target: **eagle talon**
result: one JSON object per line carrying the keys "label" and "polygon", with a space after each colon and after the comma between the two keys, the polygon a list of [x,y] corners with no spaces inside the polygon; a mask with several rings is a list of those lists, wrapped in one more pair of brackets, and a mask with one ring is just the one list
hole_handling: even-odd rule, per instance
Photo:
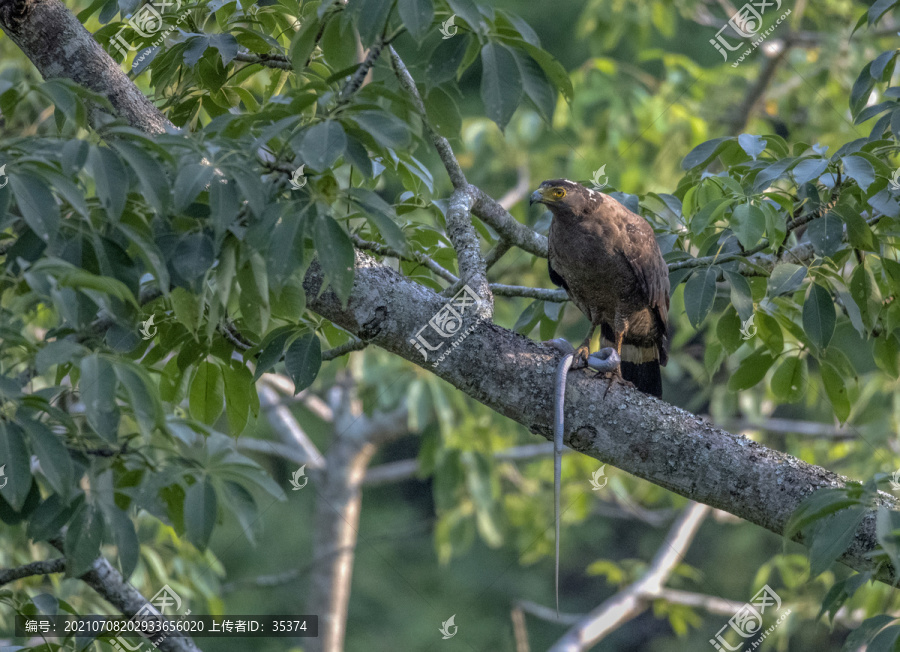
{"label": "eagle talon", "polygon": [[578,369],[588,367],[590,355],[590,351],[588,346],[579,346],[574,353],[574,358],[572,366],[572,369]]}

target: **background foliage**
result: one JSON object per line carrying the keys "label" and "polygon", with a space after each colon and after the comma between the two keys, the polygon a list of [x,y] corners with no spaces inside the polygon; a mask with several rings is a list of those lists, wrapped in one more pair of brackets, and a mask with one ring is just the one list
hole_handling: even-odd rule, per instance
{"label": "background foliage", "polygon": [[[188,14],[164,46],[152,48],[131,74],[174,124],[192,132],[150,137],[115,122],[90,130],[86,103],[103,101],[63,80],[42,81],[11,41],[0,40],[0,159],[10,180],[0,191],[0,453],[10,483],[0,496],[0,566],[32,561],[34,547],[69,524],[65,545],[74,576],[106,552],[147,596],[167,582],[201,612],[300,612],[310,545],[311,493],[283,494],[292,469],[283,461],[237,452],[236,437],[270,438],[253,382],[266,370],[284,370],[300,389],[325,395],[343,367],[359,380],[367,410],[409,404],[409,436],[381,450],[375,463],[418,456],[419,478],[366,493],[351,604],[347,649],[421,649],[450,614],[484,647],[513,648],[508,606],[519,598],[552,603],[551,459],[518,464],[495,462],[492,453],[534,438],[422,370],[373,349],[323,364],[321,351],[346,343],[349,336],[307,310],[301,278],[317,252],[331,287],[344,299],[351,292],[354,238],[381,243],[402,254],[401,271],[437,291],[447,284],[413,259],[418,251],[458,274],[443,218],[450,184],[384,54],[361,89],[347,92],[361,49],[389,40],[404,57],[425,99],[428,121],[452,143],[470,181],[498,197],[523,179],[530,188],[546,178],[590,179],[603,164],[611,193],[652,222],[672,271],[672,356],[664,375],[666,399],[724,425],[776,417],[845,425],[846,438],[754,431],[761,442],[867,483],[852,493],[822,496],[794,521],[816,542],[810,555],[753,526],[723,521],[707,524],[672,585],[743,601],[768,581],[795,611],[771,639],[772,650],[840,650],[849,629],[816,618],[820,608],[847,605],[859,620],[898,609],[888,587],[867,585],[846,598],[848,569],[831,565],[848,531],[821,517],[852,519],[898,462],[900,346],[898,195],[891,187],[900,135],[894,2],[799,4],[773,37],[791,45],[747,124],[732,128],[751,87],[779,52],[760,49],[735,69],[708,43],[718,30],[700,19],[721,9],[698,2],[562,2],[552,6],[424,0],[260,3],[184,1],[167,25]],[[594,461],[570,455],[564,461],[563,593],[566,611],[586,612],[642,571],[664,532],[632,517],[623,524],[607,514],[643,508],[665,515],[684,500],[610,468],[611,481],[599,497],[588,484]],[[697,649],[725,622],[719,616],[661,603],[608,643],[623,649]],[[573,306],[530,299],[497,297],[494,321],[534,338],[578,338],[585,320]],[[4,628],[41,593],[53,593],[62,609],[94,614],[108,609],[77,583],[55,578],[0,593]],[[125,0],[69,4],[100,43],[107,45],[137,5]],[[513,249],[489,273],[494,282],[550,287],[545,261]],[[768,270],[747,261],[748,252],[776,253],[808,241],[815,256]],[[222,584],[291,568],[302,569],[294,583],[272,590]],[[511,210],[518,219],[546,233],[547,217],[520,200]],[[329,429],[298,405],[297,416],[324,451]],[[545,649],[563,630],[537,621],[531,629],[533,649]],[[880,541],[896,565],[900,553],[890,514],[884,514]],[[124,66],[154,41],[126,28],[125,38],[136,46]],[[244,352],[223,332],[229,322],[253,344]],[[145,341],[138,329],[153,314],[159,334]],[[287,180],[302,163],[306,184],[292,191]],[[236,649],[237,643],[206,638],[203,649]],[[453,14],[459,32],[446,39],[438,29]],[[752,315],[757,334],[745,340],[740,329]],[[497,236],[478,223],[486,249]],[[285,649],[284,638],[259,649]]]}

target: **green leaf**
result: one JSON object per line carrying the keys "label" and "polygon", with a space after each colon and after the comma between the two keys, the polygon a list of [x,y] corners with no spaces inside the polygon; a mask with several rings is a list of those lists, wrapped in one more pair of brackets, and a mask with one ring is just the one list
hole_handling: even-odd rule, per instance
{"label": "green leaf", "polygon": [[116,394],[117,382],[113,367],[109,361],[95,354],[82,358],[80,365],[81,377],[79,383],[79,388],[86,415],[88,422],[97,434],[107,441],[113,443],[117,441],[120,412],[115,400]]}
{"label": "green leaf", "polygon": [[40,468],[52,488],[63,498],[67,498],[73,492],[75,477],[73,463],[68,451],[58,435],[42,422],[31,420],[22,421],[22,425],[29,437],[32,449],[40,462]]}
{"label": "green leaf", "polygon": [[128,178],[121,159],[112,149],[106,147],[92,146],[88,158],[88,164],[95,181],[97,195],[112,221],[118,221],[122,214],[126,201],[129,187]]}
{"label": "green leaf", "polygon": [[800,532],[829,515],[834,514],[843,509],[858,505],[860,500],[850,497],[844,488],[822,488],[815,491],[804,498],[791,515],[785,527],[784,536],[788,539],[792,539]]}
{"label": "green leaf", "polygon": [[133,413],[141,432],[145,437],[149,438],[157,426],[163,425],[163,411],[161,403],[157,397],[155,385],[142,367],[125,360],[117,360],[114,364],[115,373],[121,385],[126,391]]}
{"label": "green leaf", "polygon": [[802,397],[808,384],[807,359],[798,357],[787,358],[776,370],[771,379],[771,388],[774,395],[781,401],[791,403],[799,401]]}
{"label": "green leaf", "polygon": [[770,367],[774,364],[775,358],[765,349],[759,349],[743,360],[741,362],[737,370],[733,373],[728,382],[728,389],[731,391],[738,391],[748,389],[754,386],[761,381]]}
{"label": "green leaf", "polygon": [[547,77],[568,102],[572,101],[574,93],[572,82],[566,70],[561,63],[546,51],[529,43],[520,43],[520,45],[540,66]]}
{"label": "green leaf", "polygon": [[228,365],[220,364],[224,381],[225,395],[225,408],[231,436],[236,437],[242,433],[247,424],[251,401],[251,395],[256,395],[256,389],[253,383],[253,378],[248,369],[243,365],[234,360]]}
{"label": "green leaf", "polygon": [[176,243],[172,258],[172,265],[181,277],[194,287],[212,266],[215,260],[215,245],[209,236],[201,232],[184,234]]}
{"label": "green leaf", "polygon": [[816,523],[811,529],[809,547],[810,571],[810,579],[815,578],[830,567],[832,563],[845,552],[853,540],[859,525],[868,510],[862,505],[857,505],[838,512]]}
{"label": "green leaf", "polygon": [[58,205],[46,182],[38,177],[25,173],[18,173],[9,175],[10,186],[20,211],[30,229],[44,242],[51,243],[59,229],[60,217]]}
{"label": "green leaf", "polygon": [[685,285],[684,296],[685,308],[688,318],[695,329],[700,326],[712,308],[716,293],[716,287],[717,267],[709,267],[703,272],[696,272]]}
{"label": "green leaf", "polygon": [[339,157],[343,155],[347,145],[347,141],[345,133],[339,122],[332,120],[326,120],[308,129],[305,133],[299,148],[303,161],[314,169],[321,172],[331,168]]}
{"label": "green leaf", "polygon": [[398,0],[398,11],[401,19],[413,38],[420,43],[426,35],[432,23],[434,16],[434,9],[432,0]]}
{"label": "green leaf", "polygon": [[768,296],[775,297],[793,292],[799,288],[805,278],[807,271],[806,267],[789,263],[783,263],[776,266],[773,270],[768,281]]}
{"label": "green leaf", "polygon": [[216,522],[218,506],[216,492],[209,478],[205,477],[202,481],[197,481],[187,489],[184,506],[186,536],[199,550],[204,551],[207,546]]}
{"label": "green leaf", "polygon": [[353,188],[349,191],[355,202],[363,208],[366,216],[374,225],[382,236],[387,244],[400,253],[406,253],[407,249],[406,239],[401,229],[397,223],[398,218],[393,207],[372,191],[361,188]]}
{"label": "green leaf", "polygon": [[887,614],[880,614],[863,621],[861,625],[851,632],[845,641],[842,648],[842,652],[857,652],[862,649],[866,649],[867,644],[874,638],[877,633],[889,623],[897,619]]}
{"label": "green leaf", "polygon": [[744,133],[738,137],[738,142],[742,149],[755,161],[760,154],[765,150],[766,142],[761,136]]}
{"label": "green leaf", "polygon": [[741,204],[735,208],[732,215],[733,229],[740,243],[745,249],[749,249],[758,244],[766,228],[766,222],[765,215],[759,207],[749,203]]}
{"label": "green leaf", "polygon": [[346,303],[353,288],[355,255],[353,245],[349,237],[340,225],[327,213],[321,212],[315,217],[314,228],[314,240],[320,263],[330,284],[342,303]]}
{"label": "green leaf", "polygon": [[883,371],[894,378],[900,377],[900,365],[898,359],[900,356],[900,343],[895,333],[885,333],[874,339],[874,349],[873,354],[876,365]]}
{"label": "green leaf", "polygon": [[83,503],[78,509],[70,522],[65,539],[65,553],[67,561],[66,572],[67,577],[79,577],[91,569],[94,562],[100,555],[100,548],[104,533],[105,527],[102,511],[94,505],[89,503]]}
{"label": "green leaf", "polygon": [[878,249],[873,232],[860,213],[851,206],[847,204],[843,204],[839,202],[831,211],[838,215],[847,226],[848,240],[853,247],[870,251],[877,251]]}
{"label": "green leaf", "polygon": [[555,87],[551,84],[541,67],[531,56],[519,49],[511,49],[515,56],[523,84],[524,93],[532,102],[544,120],[551,124],[557,100]]}
{"label": "green leaf", "polygon": [[347,11],[356,18],[355,22],[363,48],[369,48],[384,30],[393,4],[393,0],[348,0]]}
{"label": "green leaf", "polygon": [[408,147],[412,141],[407,123],[395,116],[380,110],[366,110],[354,113],[351,117],[361,129],[370,135],[380,146],[396,149],[400,149]]}
{"label": "green leaf", "polygon": [[871,163],[863,157],[850,155],[842,158],[845,174],[856,181],[860,188],[865,191],[875,181],[875,171]]}
{"label": "green leaf", "polygon": [[257,361],[256,369],[253,378],[254,382],[260,378],[262,374],[270,370],[281,358],[284,351],[285,344],[290,336],[290,331],[286,329],[271,336],[268,342],[263,342],[262,350]]}
{"label": "green leaf", "polygon": [[117,554],[120,568],[125,579],[130,577],[137,565],[140,555],[140,543],[133,523],[127,513],[111,505],[104,513],[112,540],[117,549]]}
{"label": "green leaf", "polygon": [[818,158],[808,158],[802,160],[793,168],[792,173],[796,184],[800,186],[812,180],[817,179],[823,174],[829,163],[828,159]]}
{"label": "green leaf", "polygon": [[753,315],[753,300],[751,287],[745,276],[739,273],[725,270],[724,274],[726,278],[731,286],[731,300],[741,320],[745,321]]}
{"label": "green leaf", "polygon": [[113,141],[112,145],[133,170],[137,178],[144,196],[159,216],[163,217],[167,214],[170,197],[169,181],[161,165],[141,148],[133,144],[122,140]]}
{"label": "green leaf", "polygon": [[722,137],[707,141],[695,147],[682,161],[682,169],[687,171],[699,166],[706,164],[727,147],[726,146],[734,140],[730,137]]}
{"label": "green leaf", "polygon": [[700,234],[711,224],[721,217],[727,208],[731,206],[734,201],[734,198],[719,198],[708,202],[691,218],[690,225],[691,231],[695,234]]}
{"label": "green leaf", "polygon": [[836,321],[836,312],[830,292],[820,284],[813,282],[804,303],[802,317],[804,330],[809,337],[811,342],[820,350],[826,348],[834,333]]}
{"label": "green leaf", "polygon": [[845,422],[849,416],[851,410],[851,406],[842,375],[839,372],[831,363],[824,361],[820,361],[820,371],[825,389],[836,416],[841,423]]}
{"label": "green leaf", "polygon": [[828,211],[825,215],[810,222],[807,229],[807,233],[817,254],[824,257],[832,257],[840,248],[842,243],[843,229],[843,223],[832,211]]}
{"label": "green leaf", "polygon": [[849,288],[852,297],[859,309],[862,321],[868,329],[872,329],[875,325],[880,308],[880,293],[870,270],[864,260],[854,271],[851,277]]}
{"label": "green leaf", "polygon": [[514,56],[505,46],[489,42],[482,47],[481,56],[483,68],[481,86],[481,94],[485,107],[486,115],[504,130],[520,101],[523,91],[522,79]]}
{"label": "green leaf", "polygon": [[310,386],[314,382],[322,363],[321,343],[315,333],[308,333],[293,341],[285,353],[285,367],[295,386],[295,395]]}
{"label": "green leaf", "polygon": [[716,326],[716,335],[719,341],[728,353],[734,353],[744,342],[741,333],[742,324],[740,316],[736,312],[734,306],[728,306],[719,319]]}
{"label": "green leaf", "polygon": [[216,365],[204,360],[198,366],[190,387],[189,400],[190,413],[192,417],[206,424],[213,424],[223,410],[224,404],[224,384],[220,370]]}
{"label": "green leaf", "polygon": [[22,429],[16,424],[0,420],[0,469],[3,473],[0,477],[7,479],[0,484],[6,484],[0,491],[0,495],[6,500],[15,511],[21,511],[31,488],[32,482],[32,476],[30,468],[30,455],[23,436]]}
{"label": "green leaf", "polygon": [[894,625],[886,628],[877,634],[872,641],[866,648],[866,652],[893,652],[897,649],[896,646],[897,641],[900,636],[900,625]]}
{"label": "green leaf", "polygon": [[[296,33],[292,39],[289,54],[294,72],[301,74],[305,71],[307,61],[309,61],[317,45],[316,40],[320,28],[321,22],[310,16],[308,19],[302,22],[300,30]],[[322,7],[327,6],[323,3]]]}
{"label": "green leaf", "polygon": [[189,333],[194,334],[199,330],[201,317],[203,312],[200,297],[180,287],[172,290],[170,297],[171,302],[176,321],[185,326]]}
{"label": "green leaf", "polygon": [[462,35],[439,42],[432,54],[423,76],[427,87],[432,88],[456,78],[458,69],[462,61],[471,38],[469,35]]}
{"label": "green leaf", "polygon": [[211,181],[215,170],[210,165],[195,163],[186,165],[180,169],[176,178],[174,189],[174,210],[179,213],[184,211],[196,198],[200,193]]}

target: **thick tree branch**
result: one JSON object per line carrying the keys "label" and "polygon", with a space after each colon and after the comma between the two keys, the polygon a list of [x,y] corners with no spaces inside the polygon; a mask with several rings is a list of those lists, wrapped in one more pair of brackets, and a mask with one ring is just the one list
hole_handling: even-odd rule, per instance
{"label": "thick tree branch", "polygon": [[[1,0],[0,5],[0,27],[34,64],[44,79],[68,78],[108,99],[116,113],[131,125],[152,134],[162,133],[173,126],[155,106],[128,78],[118,65],[101,47],[73,14],[58,0]],[[99,127],[103,122],[99,115],[101,109],[97,107],[92,110],[92,124]]]}
{"label": "thick tree branch", "polygon": [[[569,375],[565,441],[570,447],[693,500],[719,508],[781,535],[789,518],[801,500],[819,488],[846,486],[846,478],[717,428],[690,413],[616,383],[605,395],[606,386],[587,371],[576,371]],[[527,338],[467,314],[461,331],[473,330],[437,367],[433,358],[424,361],[412,338],[442,306],[445,299],[359,252],[354,289],[346,309],[330,290],[320,294],[324,279],[317,262],[310,267],[304,282],[311,309],[366,341],[428,369],[472,397],[549,440],[552,436],[552,387],[559,353]],[[840,561],[857,570],[876,570],[876,564],[867,555],[876,549],[874,510],[869,512],[859,527],[855,539]],[[879,580],[890,582],[896,571],[890,566],[880,566],[876,572]],[[880,503],[896,509],[897,500],[882,492]]]}
{"label": "thick tree branch", "polygon": [[[121,613],[126,616],[132,617],[149,604],[148,600],[133,586],[123,578],[121,574],[103,557],[99,557],[93,564],[92,569],[79,578],[94,590]],[[163,652],[200,652],[190,637],[166,637],[156,645]],[[63,552],[65,548],[61,539],[50,540],[51,545]]]}

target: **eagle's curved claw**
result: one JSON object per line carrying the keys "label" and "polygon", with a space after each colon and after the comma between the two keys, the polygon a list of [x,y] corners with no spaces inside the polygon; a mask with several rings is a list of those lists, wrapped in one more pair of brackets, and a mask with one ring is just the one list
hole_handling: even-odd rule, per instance
{"label": "eagle's curved claw", "polygon": [[611,347],[605,347],[594,353],[588,357],[587,363],[590,368],[602,373],[613,373],[619,370],[621,361],[619,356],[615,349]]}

